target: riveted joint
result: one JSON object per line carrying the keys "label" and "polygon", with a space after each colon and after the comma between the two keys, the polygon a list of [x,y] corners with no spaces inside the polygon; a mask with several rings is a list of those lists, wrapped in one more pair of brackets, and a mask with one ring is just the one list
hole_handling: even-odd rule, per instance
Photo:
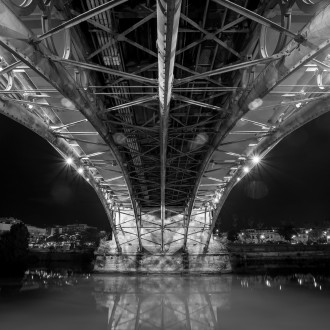
{"label": "riveted joint", "polygon": [[294,39],[298,44],[300,44],[304,42],[305,40],[306,42],[306,39],[303,35],[299,34],[295,36]]}

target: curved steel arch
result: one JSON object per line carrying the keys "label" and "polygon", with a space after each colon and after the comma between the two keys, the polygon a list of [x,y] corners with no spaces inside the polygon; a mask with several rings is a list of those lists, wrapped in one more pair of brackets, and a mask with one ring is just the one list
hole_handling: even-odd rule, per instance
{"label": "curved steel arch", "polygon": [[[18,105],[13,102],[7,100],[3,100],[0,96],[0,113],[17,122],[34,132],[51,144],[63,157],[72,157],[76,159],[81,158],[65,139],[57,137],[45,122],[37,116],[28,111],[23,107]],[[111,211],[108,206],[106,198],[92,175],[88,172],[83,175],[86,177],[98,196],[103,206],[109,221],[115,240],[118,252],[121,252],[121,248],[118,237],[116,227],[114,223]],[[76,168],[81,164],[73,163],[72,166]]]}
{"label": "curved steel arch", "polygon": [[[188,205],[188,219],[190,219],[197,192],[202,178],[213,155],[220,144],[233,128],[238,120],[249,111],[249,104],[256,99],[262,99],[285,79],[315,57],[323,53],[330,45],[330,27],[328,23],[330,19],[330,4],[323,11],[315,15],[307,25],[301,30],[301,35],[307,38],[301,44],[297,41],[293,40],[287,45],[283,51],[284,56],[271,62],[259,75],[254,81],[250,89],[244,92],[238,101],[228,106],[228,110],[230,110],[230,117],[226,120],[213,140],[204,158],[192,193],[192,197]],[[216,219],[215,215],[212,221],[212,225],[208,233],[206,244],[203,252],[207,252],[210,239]],[[186,249],[188,231],[189,227],[186,227],[183,249]]]}
{"label": "curved steel arch", "polygon": [[[330,112],[330,97],[327,97],[318,101],[312,101],[305,106],[298,112],[293,115],[287,120],[271,134],[263,139],[258,145],[248,156],[255,154],[259,154],[262,158],[268,153],[281,141],[296,130],[313,120],[329,112]],[[206,242],[205,251],[203,252],[207,252],[207,248],[214,228],[223,206],[231,191],[237,183],[237,178],[242,178],[242,170],[236,172],[229,184],[226,188],[213,214],[213,219]]]}
{"label": "curved steel arch", "polygon": [[140,225],[138,219],[139,216],[130,178],[124,165],[122,157],[117,148],[113,139],[105,125],[99,118],[97,109],[103,109],[106,107],[99,101],[97,105],[87,97],[61,63],[55,62],[50,59],[52,55],[47,48],[42,45],[33,34],[15,15],[4,3],[0,3],[0,17],[1,21],[0,30],[0,45],[9,52],[13,54],[16,58],[33,70],[45,80],[54,87],[65,97],[72,102],[75,106],[88,120],[100,135],[110,148],[113,155],[120,167],[127,185],[132,204],[135,217],[139,244],[139,249],[142,250],[142,243],[140,235]]}

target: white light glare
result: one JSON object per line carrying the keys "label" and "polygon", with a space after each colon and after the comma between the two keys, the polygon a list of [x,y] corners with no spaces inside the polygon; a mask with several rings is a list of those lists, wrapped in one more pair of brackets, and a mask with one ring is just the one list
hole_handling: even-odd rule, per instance
{"label": "white light glare", "polygon": [[239,177],[235,180],[240,181],[241,179]]}
{"label": "white light glare", "polygon": [[256,155],[252,157],[252,161],[254,164],[258,164],[260,161],[260,157]]}
{"label": "white light glare", "polygon": [[249,171],[249,169],[246,165],[244,168],[243,166],[243,171],[246,173],[250,172]]}
{"label": "white light glare", "polygon": [[83,174],[84,171],[82,167],[79,167],[77,171],[78,171],[79,174]]}
{"label": "white light glare", "polygon": [[214,203],[216,204],[220,203],[218,202],[220,201],[218,197],[215,197],[213,200]]}
{"label": "white light glare", "polygon": [[66,159],[66,163],[69,165],[71,165],[73,163],[73,159],[70,157]]}
{"label": "white light glare", "polygon": [[29,109],[32,109],[33,107],[32,103],[31,105],[30,103],[28,106]]}

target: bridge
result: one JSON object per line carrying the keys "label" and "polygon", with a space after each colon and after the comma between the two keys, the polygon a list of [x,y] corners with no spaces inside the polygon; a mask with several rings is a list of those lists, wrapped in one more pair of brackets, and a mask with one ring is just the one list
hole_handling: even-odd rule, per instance
{"label": "bridge", "polygon": [[173,255],[180,252],[201,254],[220,253],[219,246],[210,238],[222,207],[231,190],[281,140],[299,127],[329,111],[330,27],[330,6],[327,1],[291,0],[203,0],[86,0],[80,1],[24,0],[0,0],[0,112],[27,127],[49,142],[95,191],[104,206],[114,237],[112,248],[115,254],[146,253],[153,255]]}

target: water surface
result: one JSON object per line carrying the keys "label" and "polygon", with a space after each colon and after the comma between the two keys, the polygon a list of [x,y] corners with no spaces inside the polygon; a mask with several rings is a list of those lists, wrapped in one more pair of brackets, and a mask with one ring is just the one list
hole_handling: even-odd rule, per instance
{"label": "water surface", "polygon": [[243,276],[231,275],[209,276],[120,276],[81,274],[77,275],[64,271],[55,271],[38,270],[28,272],[23,280],[21,288],[7,282],[1,291],[0,306],[0,329],[7,330],[55,330],[60,330],[161,329],[236,329],[252,330],[261,329],[329,329],[330,319],[330,277],[296,274],[285,276]]}

